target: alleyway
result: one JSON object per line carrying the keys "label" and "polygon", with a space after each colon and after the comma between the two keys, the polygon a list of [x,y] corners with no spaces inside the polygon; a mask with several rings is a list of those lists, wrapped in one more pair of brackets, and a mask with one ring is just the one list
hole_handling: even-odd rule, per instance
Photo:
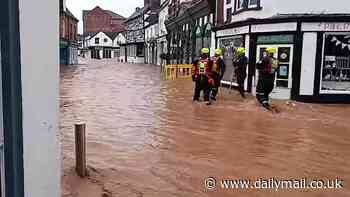
{"label": "alleyway", "polygon": [[[298,103],[287,105],[286,101],[276,101],[277,105],[283,111],[279,114],[271,114],[258,107],[253,96],[244,101],[234,91],[231,95],[227,90],[223,90],[216,104],[209,107],[201,103],[192,104],[192,81],[161,81],[160,68],[151,65],[121,64],[99,60],[81,60],[81,65],[61,67],[61,100],[60,123],[63,165],[63,197],[98,197],[102,196],[125,197],[186,197],[271,196],[286,196],[290,197],[303,196],[350,196],[350,105],[323,105]],[[213,191],[207,191],[204,186],[204,180],[208,177],[240,179],[277,178],[343,179],[345,188],[334,190],[284,190],[277,192],[273,190],[249,190],[217,189]],[[82,180],[74,174],[74,145],[73,124],[80,121],[87,123],[87,145],[89,172],[89,178]]]}

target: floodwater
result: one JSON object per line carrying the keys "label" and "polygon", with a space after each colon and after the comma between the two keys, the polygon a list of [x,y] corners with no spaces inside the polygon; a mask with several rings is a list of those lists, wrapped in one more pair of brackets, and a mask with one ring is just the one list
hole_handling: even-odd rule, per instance
{"label": "floodwater", "polygon": [[[187,80],[165,81],[161,79],[159,67],[150,65],[124,64],[103,60],[82,60],[81,65],[61,67],[61,90],[60,123],[62,150],[62,197],[185,197],[278,196],[298,197],[303,196],[323,197],[328,196],[350,196],[350,105],[321,105],[279,101],[273,101],[282,112],[274,114],[262,110],[256,103],[253,97],[243,100],[234,92],[222,89],[216,103],[210,107],[202,103],[192,103],[192,82]],[[327,180],[342,179],[344,188],[338,189],[266,189],[221,189],[220,179],[270,179],[302,179],[300,178]],[[78,178],[74,171],[74,123],[83,122],[87,124],[87,153],[89,177],[84,179]],[[217,189],[206,190],[204,182],[207,177],[215,177],[217,181]]]}

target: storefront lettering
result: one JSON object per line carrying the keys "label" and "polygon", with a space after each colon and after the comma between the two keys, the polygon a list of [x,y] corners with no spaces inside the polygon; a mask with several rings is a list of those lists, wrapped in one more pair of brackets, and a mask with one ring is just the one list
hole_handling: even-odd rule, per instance
{"label": "storefront lettering", "polygon": [[344,31],[350,31],[350,23],[303,23],[302,28],[303,31],[333,31],[337,32]]}

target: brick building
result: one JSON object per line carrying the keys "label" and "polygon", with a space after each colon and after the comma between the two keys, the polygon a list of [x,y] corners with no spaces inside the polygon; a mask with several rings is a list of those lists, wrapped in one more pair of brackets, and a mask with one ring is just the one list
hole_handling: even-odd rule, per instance
{"label": "brick building", "polygon": [[91,10],[83,10],[83,28],[84,34],[90,33],[105,32],[120,32],[125,30],[125,27],[124,22],[125,18],[124,17],[109,10],[104,10],[98,6]]}
{"label": "brick building", "polygon": [[77,36],[77,25],[79,21],[70,11],[65,5],[65,1],[61,0],[60,1],[60,64],[65,65],[73,64],[77,64],[78,47]]}

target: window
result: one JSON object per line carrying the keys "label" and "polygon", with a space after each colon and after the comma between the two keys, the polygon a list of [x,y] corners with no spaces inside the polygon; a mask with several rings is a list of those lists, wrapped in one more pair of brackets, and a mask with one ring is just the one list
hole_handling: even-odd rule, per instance
{"label": "window", "polygon": [[144,46],[142,45],[137,45],[136,50],[136,56],[141,57],[145,56],[144,55]]}
{"label": "window", "polygon": [[104,41],[105,43],[109,41],[108,40],[107,38],[104,38]]}
{"label": "window", "polygon": [[245,10],[254,9],[260,8],[260,0],[235,0],[235,10],[237,11],[241,11]]}
{"label": "window", "polygon": [[95,38],[95,44],[99,44],[99,38]]}
{"label": "window", "polygon": [[226,4],[231,4],[231,0],[226,0]]}
{"label": "window", "polygon": [[258,6],[258,0],[249,0],[248,8],[249,7],[254,7]]}
{"label": "window", "polygon": [[228,8],[227,10],[226,8],[226,22],[230,23],[232,19],[232,8]]}
{"label": "window", "polygon": [[218,41],[218,46],[221,50],[222,48],[223,56],[226,66],[226,71],[223,77],[223,80],[229,81],[233,80],[235,83],[237,79],[236,78],[232,79],[232,73],[234,72],[233,68],[234,69],[232,61],[234,56],[235,50],[236,48],[240,47],[244,47],[244,40],[243,36],[232,36],[234,37],[220,38]]}
{"label": "window", "polygon": [[245,3],[245,0],[236,0],[236,9],[239,10],[243,9],[245,6],[244,7]]}
{"label": "window", "polygon": [[350,93],[350,33],[328,33],[324,35],[324,48],[323,61],[321,75],[321,93],[343,93],[345,92]]}

